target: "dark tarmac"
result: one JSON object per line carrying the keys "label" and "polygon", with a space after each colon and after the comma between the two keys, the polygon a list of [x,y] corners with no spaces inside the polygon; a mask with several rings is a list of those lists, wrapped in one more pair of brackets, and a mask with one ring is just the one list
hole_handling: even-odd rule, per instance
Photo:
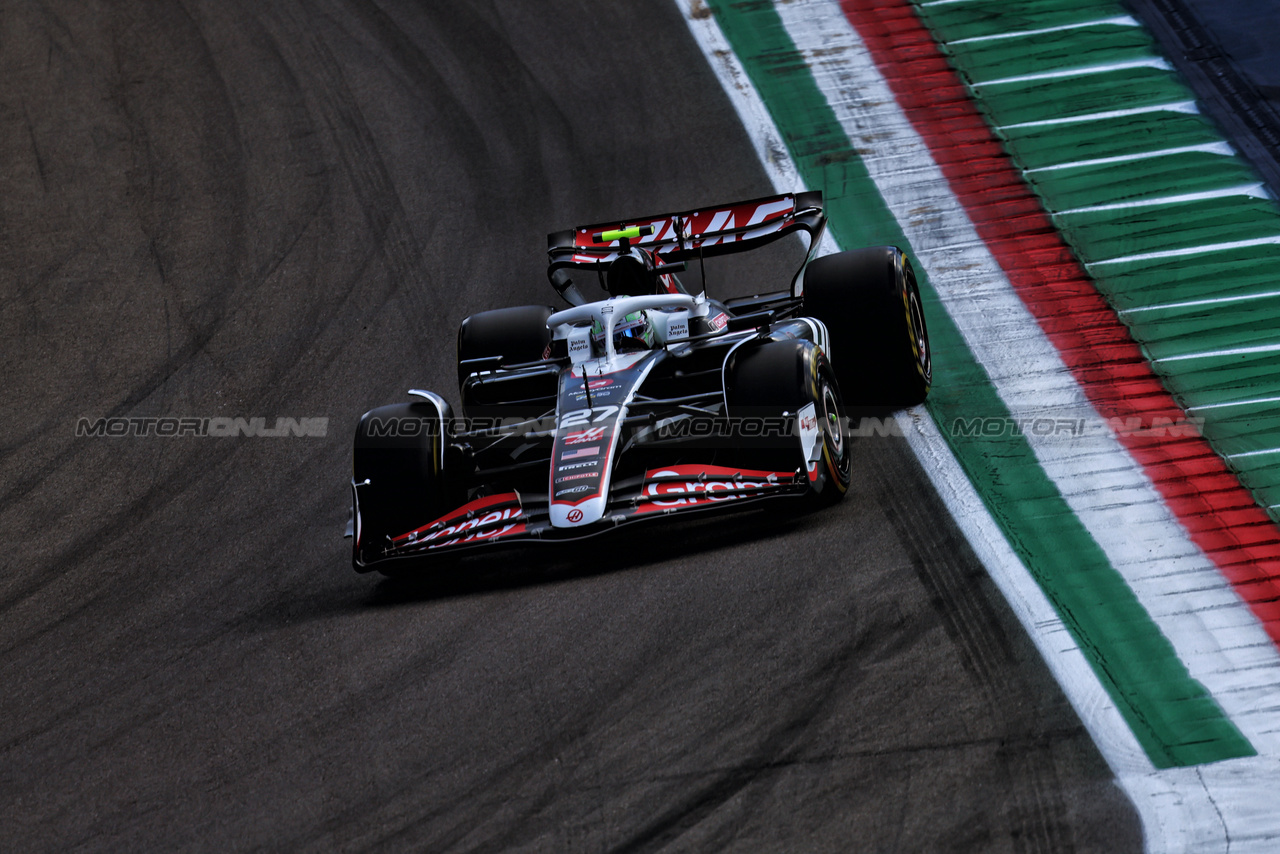
{"label": "dark tarmac", "polygon": [[[0,601],[0,848],[7,851],[305,849],[449,851],[1120,851],[1140,848],[1138,821],[1088,736],[900,439],[860,440],[852,495],[836,508],[806,516],[753,513],[598,540],[582,547],[469,558],[454,575],[407,584],[353,574],[341,532],[347,516],[351,436],[360,413],[420,386],[455,399],[453,337],[468,312],[554,299],[545,277],[545,234],[574,224],[764,195],[771,191],[742,130],[673,4],[240,2],[122,3],[35,0],[0,4],[0,258],[6,401],[0,425],[0,522],[6,542]],[[78,418],[327,417],[326,437],[77,437]],[[783,280],[782,258],[757,271],[764,286]],[[759,283],[716,281],[721,296]]]}

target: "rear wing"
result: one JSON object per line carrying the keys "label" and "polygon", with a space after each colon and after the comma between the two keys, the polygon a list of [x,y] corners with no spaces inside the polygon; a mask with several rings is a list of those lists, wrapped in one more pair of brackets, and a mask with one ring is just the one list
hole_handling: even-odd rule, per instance
{"label": "rear wing", "polygon": [[[626,254],[633,245],[652,252],[658,265],[749,250],[764,245],[796,231],[805,231],[809,238],[809,261],[814,256],[825,227],[822,194],[819,190],[793,194],[784,194],[700,209],[590,225],[553,233],[548,236],[549,278],[559,269],[575,268],[601,271],[621,253]],[[793,280],[792,291],[795,296],[796,284]]]}

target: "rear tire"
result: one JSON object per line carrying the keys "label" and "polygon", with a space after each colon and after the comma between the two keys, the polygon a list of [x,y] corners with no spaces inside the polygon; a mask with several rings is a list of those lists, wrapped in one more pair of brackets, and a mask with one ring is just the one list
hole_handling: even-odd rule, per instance
{"label": "rear tire", "polygon": [[[484,311],[465,318],[459,328],[457,348],[458,368],[458,379],[460,387],[470,373],[482,369],[491,370],[501,365],[509,365],[536,361],[545,358],[553,336],[545,321],[555,312],[551,306],[530,305]],[[464,360],[492,358],[502,357],[487,365],[464,365]]]}
{"label": "rear tire", "polygon": [[931,387],[931,351],[914,270],[909,259],[896,247],[884,246],[831,254],[814,260],[806,267],[803,283],[804,313],[826,324],[830,340],[830,358],[848,405],[856,407],[902,407],[922,403]]}
{"label": "rear tire", "polygon": [[[748,417],[782,419],[785,412],[794,431],[796,413],[807,404],[814,404],[821,435],[822,453],[817,465],[817,479],[811,484],[812,494],[821,504],[831,504],[843,498],[851,481],[851,453],[845,429],[846,417],[836,377],[824,353],[812,342],[804,340],[784,340],[745,345],[734,352],[726,366],[725,390],[728,416],[732,419]],[[778,471],[794,471],[805,464],[798,437],[792,433],[789,446],[776,438],[748,439],[742,440],[744,465]]]}
{"label": "rear tire", "polygon": [[452,413],[446,404],[443,413],[431,402],[414,402],[379,407],[364,414],[357,428],[353,454],[353,478],[357,509],[353,549],[353,564],[358,572],[369,571],[368,563],[378,558],[389,539],[431,522],[461,503],[461,491],[453,487],[442,463],[442,449],[447,439],[446,432]]}

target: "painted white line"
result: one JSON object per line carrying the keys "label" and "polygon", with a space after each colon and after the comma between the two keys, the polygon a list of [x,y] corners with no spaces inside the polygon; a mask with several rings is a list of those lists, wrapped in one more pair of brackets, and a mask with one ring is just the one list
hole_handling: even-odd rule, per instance
{"label": "painted white line", "polygon": [[[923,141],[907,119],[860,39],[833,0],[792,0],[776,7],[793,42],[799,45],[835,115],[864,158],[865,165],[967,343],[1012,413],[1047,411],[1062,419],[1100,418],[977,234]],[[1108,428],[1078,447],[1058,437],[1026,436],[1031,448],[1072,509],[1173,646],[1181,660],[1261,754],[1280,757],[1280,691],[1280,653],[1247,606],[1187,534],[1142,469]],[[1273,839],[1280,838],[1280,815],[1267,812],[1274,793],[1259,779],[1252,788],[1218,809],[1244,811],[1238,823]],[[1253,812],[1268,813],[1260,824],[1251,824]]]}
{"label": "painted white line", "polygon": [[[927,442],[930,452],[908,429],[908,438],[933,482],[952,484],[938,488],[969,540],[999,585],[1005,572],[1021,580],[1015,582],[1024,593],[1012,595],[1011,603],[1141,816],[1148,851],[1218,851],[1257,839],[1274,846],[1280,821],[1272,808],[1272,781],[1279,779],[1280,764],[1271,758],[1222,762],[1200,768],[1155,771],[1078,650],[1072,650],[1066,631],[1054,631],[1058,616],[1049,608],[1038,585],[1008,547],[1000,531],[953,458],[949,469],[943,466],[940,442]],[[743,102],[759,98],[753,87],[740,85],[746,77],[716,25],[700,0],[677,0],[691,30],[739,114],[767,119],[745,124],[758,151],[786,156],[785,146],[762,105],[745,107]],[[1261,629],[1246,610],[1244,624],[1251,628],[1230,641],[1228,648],[1251,650],[1253,666],[1275,671],[1276,650],[1264,633],[1262,646],[1252,645]],[[1178,577],[1202,588],[1217,589],[1224,583],[1214,568],[1180,566]],[[815,17],[815,29],[849,25],[838,9],[825,4],[806,3],[806,14]],[[969,257],[946,258],[945,254],[932,257],[935,284],[949,273],[963,273]],[[1008,303],[991,305],[991,315],[982,315],[985,294],[974,292],[969,309],[990,327],[989,317],[998,316]],[[761,160],[779,192],[795,188],[779,182],[796,171],[781,169],[766,155]],[[1266,726],[1241,726],[1250,739]],[[950,236],[951,244],[971,244],[975,241]],[[880,106],[898,109],[891,95]],[[1039,328],[1027,317],[1033,337]],[[966,0],[938,0],[933,6]],[[1207,638],[1211,654],[1219,645]],[[798,41],[812,48],[822,42]],[[961,280],[956,286],[962,292],[968,281]],[[864,62],[869,61],[855,36]],[[948,309],[964,312],[953,302]],[[1059,362],[1059,376],[1068,373]],[[892,133],[885,144],[896,144]],[[888,90],[879,79],[881,94]],[[856,90],[862,83],[850,80]]]}
{"label": "painted white line", "polygon": [[[927,412],[918,408],[896,416],[914,453],[953,515],[959,527],[1024,626],[1113,770],[1142,779],[1155,770],[1046,596],[1009,545]],[[791,192],[802,188],[781,136],[718,26],[699,0],[677,0],[687,23],[740,117],[777,192]],[[1177,828],[1185,811],[1155,799],[1141,806],[1145,824]],[[823,248],[835,252],[840,248],[832,244]]]}
{"label": "painted white line", "polygon": [[1024,627],[1111,767],[1119,773],[1150,774],[1155,770],[1048,598],[1006,540],[954,455],[930,414],[921,406],[894,415],[927,476],[951,512],[959,528]]}
{"label": "painted white line", "polygon": [[745,128],[762,166],[778,193],[793,193],[807,190],[765,104],[715,21],[710,9],[700,0],[675,0],[677,6],[681,9],[711,68],[716,75]]}
{"label": "painted white line", "polygon": [[[1052,213],[1053,217],[1126,210],[1145,207],[1191,203],[1222,198],[1245,197],[1270,200],[1272,196],[1263,183],[1253,183],[1215,190],[1197,192],[1069,209]],[[1151,310],[1149,308],[1134,310]]]}
{"label": "painted white line", "polygon": [[1177,249],[1138,254],[1089,262],[1085,262],[1087,267],[1165,259],[1218,252],[1258,246],[1280,244],[1280,234],[1261,238],[1187,247]]}
{"label": "painted white line", "polygon": [[1149,311],[1200,307],[1200,306],[1229,304],[1271,298],[1280,296],[1280,291],[1267,291],[1255,293],[1224,297],[1206,298],[1202,299],[1135,307],[1119,310],[1118,314],[1125,315],[1136,314]]}
{"label": "painted white line", "polygon": [[1280,778],[1280,762],[1271,757],[1252,757],[1187,768],[1167,769],[1148,775],[1122,775],[1119,781],[1134,800],[1144,818],[1149,814],[1161,816],[1159,820],[1149,824],[1144,821],[1144,847],[1149,852],[1194,852],[1201,854],[1275,854],[1278,839],[1269,829],[1275,825],[1274,806],[1258,803],[1259,780],[1271,789]]}
{"label": "painted white line", "polygon": [[1265,449],[1222,455],[1231,460],[1280,453],[1280,448]]}
{"label": "painted white line", "polygon": [[[808,190],[763,100],[703,0],[675,0],[675,4],[682,12],[710,67],[716,75],[748,134],[749,139],[766,174],[777,193],[793,193]],[[824,255],[840,250],[827,228],[819,245],[819,252]],[[797,232],[796,238],[803,241],[804,237]]]}
{"label": "painted white line", "polygon": [[1005,130],[1035,128],[1109,120],[1151,113],[1170,112],[1185,114],[1199,114],[1198,104],[1193,100],[1160,104],[1141,107],[1112,110],[1066,117],[1023,122],[1000,126],[996,129]]}
{"label": "painted white line", "polygon": [[1156,363],[1163,363],[1201,359],[1230,357],[1240,355],[1248,355],[1257,353],[1280,352],[1280,344],[1265,344],[1183,354],[1151,359]]}
{"label": "painted white line", "polygon": [[978,43],[1036,36],[1085,28],[1107,26],[1137,27],[1141,25],[1131,16],[1118,16],[1114,17],[1097,19],[1051,27],[1029,30],[1015,31],[960,39],[946,42],[951,45]]}
{"label": "painted white line", "polygon": [[[1280,682],[1280,654],[1255,618],[1207,557],[1196,547],[1139,464],[1130,455],[1087,398],[978,235],[925,144],[902,111],[867,50],[833,0],[791,0],[776,6],[784,26],[804,57],[842,127],[858,149],[871,176],[973,354],[984,367],[997,392],[1013,414],[1049,412],[1055,418],[1101,422],[1102,428],[1078,444],[1063,438],[1025,434],[1034,453],[1071,508],[1161,628],[1192,675],[1205,687],[1256,748],[1280,755],[1280,738],[1265,736],[1266,731],[1280,728],[1280,715],[1257,713],[1257,709],[1232,693],[1237,686],[1233,674],[1254,665],[1229,651],[1259,645],[1270,650],[1272,681]],[[1223,600],[1233,603],[1245,628],[1227,632],[1211,632],[1194,603],[1169,592],[1156,570],[1169,564],[1195,573],[1201,589],[1208,591],[1203,608],[1218,608]],[[1127,524],[1114,524],[1122,510]],[[1177,608],[1167,605],[1177,596]]]}
{"label": "painted white line", "polygon": [[1174,70],[1167,60],[1159,57],[1149,57],[1123,62],[1079,67],[1048,72],[1042,72],[974,82],[970,84],[974,88],[1032,82],[1036,82],[1109,73],[1116,71],[1132,70],[1142,68],[1152,68],[1168,71]]}
{"label": "painted white line", "polygon": [[1222,402],[1218,403],[1187,407],[1188,412],[1231,407],[1253,405],[1275,402],[1280,402],[1280,396],[1254,398],[1245,400]]}
{"label": "painted white line", "polygon": [[1259,804],[1258,781],[1280,780],[1280,762],[1272,758],[1258,757],[1226,761],[1196,768],[1154,769],[1050,603],[996,525],[928,413],[919,407],[895,416],[911,448],[960,529],[1031,638],[1137,810],[1143,825],[1145,850],[1152,852],[1274,851],[1275,838],[1268,828],[1275,823],[1269,817],[1231,808],[1237,802]]}
{"label": "painted white line", "polygon": [[1085,168],[1173,156],[1190,153],[1206,153],[1224,156],[1233,156],[1236,152],[1228,142],[1216,142],[1196,145],[1183,146],[1137,153],[1063,163],[1023,170],[1025,174],[1029,174],[1077,168]]}

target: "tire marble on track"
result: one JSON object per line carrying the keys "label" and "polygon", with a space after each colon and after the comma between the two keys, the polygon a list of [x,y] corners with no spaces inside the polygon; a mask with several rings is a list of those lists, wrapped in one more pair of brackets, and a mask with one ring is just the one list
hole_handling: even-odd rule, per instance
{"label": "tire marble on track", "polygon": [[[1139,847],[1137,821],[1076,717],[946,515],[902,440],[859,439],[854,493],[839,508],[800,518],[766,512],[624,533],[574,548],[468,559],[457,576],[405,585],[353,575],[340,532],[346,516],[351,432],[360,413],[417,385],[453,394],[453,335],[464,314],[501,305],[548,301],[543,235],[578,222],[762,195],[769,189],[734,115],[671,4],[239,2],[132,4],[46,0],[0,6],[0,145],[4,166],[0,213],[6,392],[0,460],[5,566],[0,583],[0,845],[4,850],[100,850],[384,848],[418,850],[829,850],[1114,851]],[[328,438],[76,438],[77,418],[174,416],[329,417]],[[784,258],[769,258],[761,280],[782,282]],[[712,292],[748,291],[752,281],[716,281]]]}

